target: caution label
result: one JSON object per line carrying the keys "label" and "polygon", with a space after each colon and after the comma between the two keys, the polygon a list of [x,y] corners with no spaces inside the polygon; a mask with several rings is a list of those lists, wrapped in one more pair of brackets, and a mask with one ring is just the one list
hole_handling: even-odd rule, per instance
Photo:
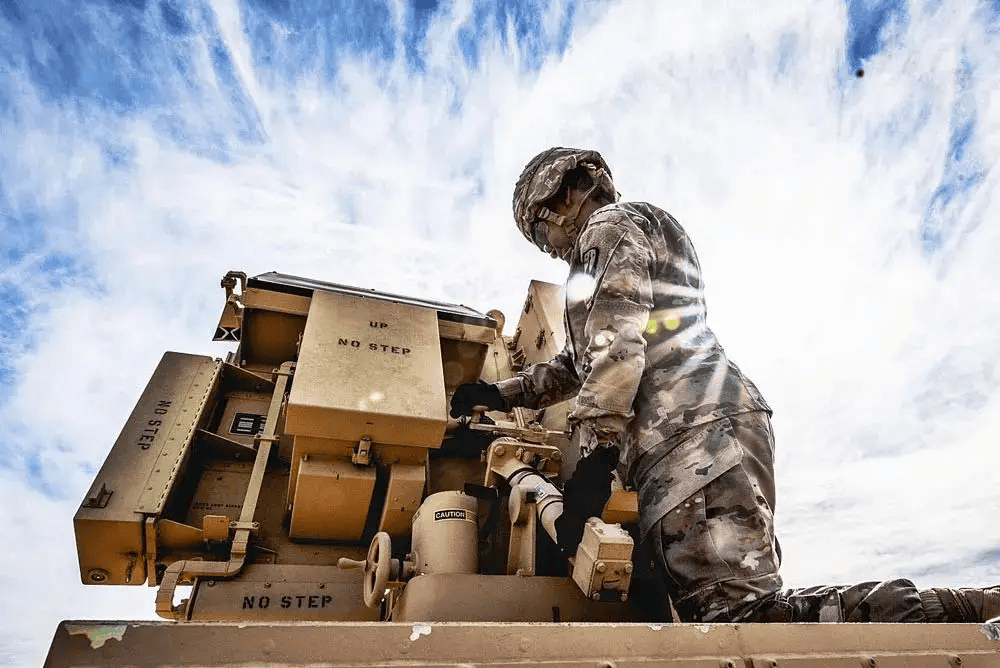
{"label": "caution label", "polygon": [[443,509],[434,512],[434,521],[453,520],[465,520],[475,522],[476,520],[476,514],[463,509]]}

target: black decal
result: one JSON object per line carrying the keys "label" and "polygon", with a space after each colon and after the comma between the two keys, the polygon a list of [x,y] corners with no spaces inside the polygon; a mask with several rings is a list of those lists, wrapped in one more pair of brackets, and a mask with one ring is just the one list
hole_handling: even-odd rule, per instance
{"label": "black decal", "polygon": [[269,596],[261,596],[258,600],[258,609],[265,609],[269,607],[270,601]]}
{"label": "black decal", "polygon": [[254,605],[254,601],[255,597],[251,596],[244,596],[243,600],[242,609],[253,609]]}
{"label": "black decal", "polygon": [[291,603],[291,597],[286,595],[281,597],[281,601],[280,606],[282,609],[286,609],[290,607]]}
{"label": "black decal", "polygon": [[598,248],[592,248],[585,252],[582,257],[583,265],[583,269],[585,273],[593,277],[596,277],[596,269],[598,258]]}
{"label": "black decal", "polygon": [[411,350],[407,348],[403,348],[402,350],[402,354],[405,355],[411,352]]}
{"label": "black decal", "polygon": [[338,338],[338,345],[345,345],[343,346],[349,345],[349,341],[346,339],[342,338]]}
{"label": "black decal", "polygon": [[318,602],[319,596],[311,595],[308,598],[308,608],[314,608],[319,607]]}
{"label": "black decal", "polygon": [[447,509],[445,510],[441,510],[435,511],[434,516],[435,521],[455,519],[463,520],[467,519],[467,514],[465,510],[459,509]]}
{"label": "black decal", "polygon": [[323,595],[322,598],[321,607],[326,607],[331,601],[332,603],[332,596],[328,595]]}
{"label": "black decal", "polygon": [[356,348],[360,347],[360,341],[356,340],[352,340],[350,344],[351,346]]}
{"label": "black decal", "polygon": [[162,425],[162,421],[158,420],[149,420],[148,423],[149,426],[153,426],[154,427]]}
{"label": "black decal", "polygon": [[369,349],[372,351],[376,351],[379,349],[378,348],[377,344],[371,343],[369,345]]}
{"label": "black decal", "polygon": [[229,432],[230,434],[250,435],[254,435],[262,432],[266,422],[266,415],[244,412],[237,412],[234,416]]}

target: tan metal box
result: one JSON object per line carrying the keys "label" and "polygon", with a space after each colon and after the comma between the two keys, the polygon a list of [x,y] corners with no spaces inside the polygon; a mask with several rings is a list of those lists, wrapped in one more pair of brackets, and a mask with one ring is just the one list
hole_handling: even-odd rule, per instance
{"label": "tan metal box", "polygon": [[297,538],[356,541],[361,539],[375,484],[375,469],[358,467],[346,461],[311,457],[299,463],[294,501],[292,509],[289,532],[291,537]]}
{"label": "tan metal box", "polygon": [[629,534],[616,524],[606,524],[595,518],[590,518],[585,525],[584,534],[575,556],[572,578],[586,596],[600,600],[626,600],[631,580],[633,541]]}
{"label": "tan metal box", "polygon": [[437,312],[431,309],[343,294],[316,292],[311,301],[288,405],[285,430],[290,434],[357,442],[366,437],[376,443],[438,447],[444,435],[447,417]]}

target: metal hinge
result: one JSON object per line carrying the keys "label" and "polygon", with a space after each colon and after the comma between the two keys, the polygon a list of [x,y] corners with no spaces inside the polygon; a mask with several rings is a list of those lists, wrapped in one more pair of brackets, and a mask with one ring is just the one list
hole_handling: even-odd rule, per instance
{"label": "metal hinge", "polygon": [[540,330],[538,334],[535,341],[535,345],[536,349],[540,349],[544,344],[546,339],[546,335],[544,330]]}
{"label": "metal hinge", "polygon": [[352,455],[352,463],[361,466],[368,466],[371,462],[371,439],[366,437],[360,440],[358,446],[356,446]]}
{"label": "metal hinge", "polygon": [[103,482],[100,488],[95,495],[87,497],[83,503],[83,507],[90,508],[105,508],[109,500],[113,493],[113,491],[107,489],[105,484]]}

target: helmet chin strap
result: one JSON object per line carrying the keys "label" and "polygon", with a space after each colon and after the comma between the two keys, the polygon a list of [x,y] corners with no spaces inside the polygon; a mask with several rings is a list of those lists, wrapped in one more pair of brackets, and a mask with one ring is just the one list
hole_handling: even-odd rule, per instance
{"label": "helmet chin strap", "polygon": [[564,229],[567,235],[571,236],[578,230],[577,221],[581,209],[583,205],[598,188],[597,183],[588,189],[577,201],[575,205],[565,214],[558,214],[545,207],[540,207],[537,216],[547,222],[560,227]]}

